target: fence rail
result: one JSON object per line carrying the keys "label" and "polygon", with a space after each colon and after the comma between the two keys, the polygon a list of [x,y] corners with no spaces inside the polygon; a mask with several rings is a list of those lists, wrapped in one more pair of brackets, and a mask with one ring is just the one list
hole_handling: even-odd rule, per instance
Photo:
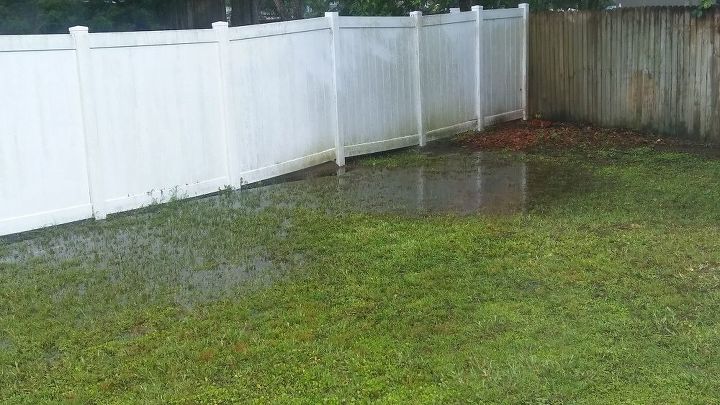
{"label": "fence rail", "polygon": [[700,17],[693,16],[691,8],[632,8],[607,11],[559,12],[534,13],[530,20],[530,112],[551,119],[582,121],[609,127],[624,127],[651,131],[669,136],[689,138],[710,143],[720,143],[720,10],[711,11]]}
{"label": "fence rail", "polygon": [[72,27],[69,35],[0,37],[0,204],[0,235],[129,210],[176,196],[181,198],[211,193],[229,184],[233,188],[335,159],[342,166],[346,157],[419,144],[431,139],[482,126],[495,120],[521,117],[526,96],[522,50],[527,49],[527,7],[518,10],[484,11],[478,6],[470,12],[424,17],[419,12],[407,17],[342,17],[330,12],[325,18],[234,28],[218,22],[207,30],[89,34],[86,27]]}

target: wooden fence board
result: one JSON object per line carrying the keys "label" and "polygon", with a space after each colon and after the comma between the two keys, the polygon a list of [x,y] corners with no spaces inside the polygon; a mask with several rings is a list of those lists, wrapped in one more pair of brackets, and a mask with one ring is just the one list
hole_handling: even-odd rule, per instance
{"label": "wooden fence board", "polygon": [[610,127],[625,127],[716,144],[720,142],[720,11],[711,11],[700,17],[693,16],[691,8],[665,7],[573,12],[540,12],[531,15],[530,32],[530,114],[549,119],[579,121]]}

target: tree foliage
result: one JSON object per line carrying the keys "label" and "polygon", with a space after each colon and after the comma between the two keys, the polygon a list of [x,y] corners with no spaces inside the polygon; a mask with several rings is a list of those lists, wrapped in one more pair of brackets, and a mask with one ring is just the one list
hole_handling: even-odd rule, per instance
{"label": "tree foliage", "polygon": [[353,1],[345,1],[340,3],[340,9],[341,13],[351,15],[405,15],[412,11],[422,11],[425,13],[438,13],[446,10],[457,2],[453,0],[437,0],[433,1],[413,0],[390,1],[378,0],[355,0]]}
{"label": "tree foliage", "polygon": [[0,34],[66,33],[68,27],[76,25],[87,25],[94,31],[124,31],[157,29],[190,28],[203,25],[218,19],[224,19],[225,9],[225,0],[0,0]]}
{"label": "tree foliage", "polygon": [[[116,31],[162,29],[207,28],[210,22],[225,18],[227,8],[232,10],[233,25],[313,17],[319,16],[329,10],[338,11],[345,15],[406,15],[412,11],[419,10],[429,14],[444,12],[451,7],[460,7],[466,10],[476,3],[488,8],[516,7],[522,0],[0,0],[0,34],[65,33],[68,27],[75,25],[87,25],[94,31]],[[529,0],[532,10],[577,8],[575,9],[598,9],[606,6],[609,0]]]}

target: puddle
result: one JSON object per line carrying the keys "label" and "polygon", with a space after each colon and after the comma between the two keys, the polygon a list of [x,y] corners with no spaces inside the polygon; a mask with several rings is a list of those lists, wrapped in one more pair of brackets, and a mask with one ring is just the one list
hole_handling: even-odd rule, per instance
{"label": "puddle", "polygon": [[521,212],[525,209],[527,196],[527,168],[524,162],[506,162],[501,166],[483,164],[483,156],[476,156],[472,159],[457,159],[446,162],[442,167],[424,167],[384,169],[351,168],[346,174],[338,179],[338,191],[354,210],[411,214],[450,214],[467,215],[477,213],[504,213]]}
{"label": "puddle", "polygon": [[[166,295],[171,297],[176,304],[189,308],[198,303],[230,299],[249,286],[257,287],[271,284],[289,271],[287,264],[274,262],[262,256],[257,256],[243,261],[240,265],[221,264],[203,269],[183,268],[164,271],[160,269],[156,272],[138,275],[119,272],[109,274],[108,283],[115,286],[118,291],[122,291],[129,285],[136,285],[136,291],[128,291],[120,296],[129,297],[139,292],[144,296],[149,297]],[[300,259],[295,264],[300,264]]]}
{"label": "puddle", "polygon": [[[392,159],[399,152],[387,152],[350,160],[345,168],[338,169],[332,162],[262,182],[249,185],[240,194],[253,195],[259,198],[258,207],[262,209],[273,206],[325,208],[330,211],[342,211],[407,214],[445,214],[468,215],[481,213],[488,214],[508,214],[526,211],[528,196],[527,181],[529,168],[520,155],[506,155],[490,152],[470,152],[449,142],[433,142],[415,154],[411,162],[405,165],[402,160],[389,166],[384,164],[385,160]],[[244,203],[235,199],[232,206],[239,207]]]}
{"label": "puddle", "polygon": [[[382,154],[350,160],[348,166],[340,170],[331,163],[251,186],[241,191],[184,201],[112,217],[107,221],[83,223],[58,227],[0,240],[0,282],[4,277],[31,285],[36,278],[44,281],[48,289],[42,291],[52,303],[71,307],[95,300],[112,290],[113,305],[136,305],[157,300],[190,307],[199,302],[232,299],[246,286],[271,284],[303,264],[303,256],[283,251],[281,244],[292,235],[293,207],[306,207],[325,210],[332,213],[355,212],[390,213],[400,215],[506,215],[531,211],[535,200],[542,201],[548,190],[559,195],[573,191],[572,187],[591,184],[578,167],[534,162],[521,155],[471,152],[445,142],[437,142],[424,149]],[[258,212],[274,210],[249,233],[243,228],[259,218]],[[53,280],[53,271],[71,275],[60,281]],[[245,233],[252,239],[242,239]]]}

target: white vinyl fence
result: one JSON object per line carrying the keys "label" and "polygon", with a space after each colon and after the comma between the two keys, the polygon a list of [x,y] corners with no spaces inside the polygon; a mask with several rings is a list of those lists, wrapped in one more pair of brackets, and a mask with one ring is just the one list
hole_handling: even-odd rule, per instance
{"label": "white vinyl fence", "polygon": [[524,117],[526,105],[528,7],[522,4],[519,9],[487,10],[475,6],[474,11],[428,16],[416,12],[407,17],[342,17],[330,12],[323,18],[232,28],[221,22],[206,30],[88,34],[87,27],[71,27],[69,35],[0,36],[0,235],[9,234],[134,209],[173,197],[191,197],[262,180],[333,160],[342,166],[346,157],[410,146],[497,122]]}

